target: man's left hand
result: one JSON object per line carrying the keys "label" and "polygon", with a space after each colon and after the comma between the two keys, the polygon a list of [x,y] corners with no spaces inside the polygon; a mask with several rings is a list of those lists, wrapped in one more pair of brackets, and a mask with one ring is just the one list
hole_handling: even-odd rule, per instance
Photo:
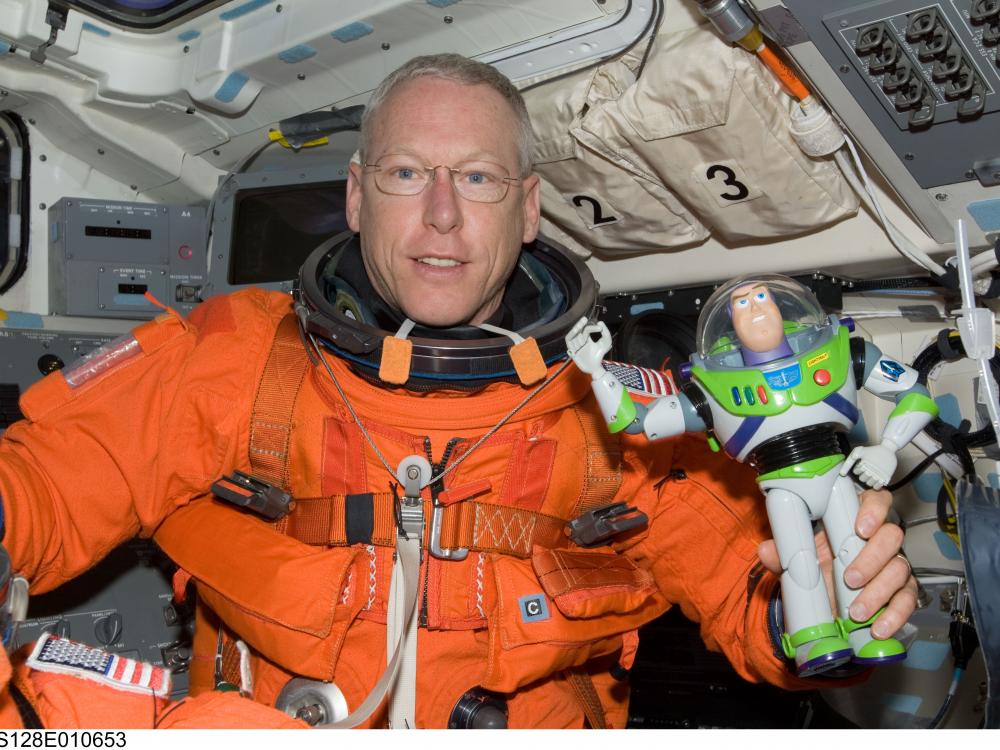
{"label": "man's left hand", "polygon": [[[864,621],[884,605],[885,610],[873,624],[871,632],[875,638],[883,639],[892,636],[909,618],[916,609],[917,597],[917,585],[907,561],[900,554],[904,533],[898,525],[885,521],[892,502],[892,495],[887,491],[865,490],[860,497],[861,504],[855,523],[855,532],[867,543],[845,572],[845,581],[850,588],[864,587],[851,605],[850,613],[853,621]],[[817,552],[832,604],[834,600],[832,553],[825,531],[819,531],[816,536]],[[765,567],[780,576],[782,571],[776,545],[773,540],[767,540],[758,547],[758,554]]]}

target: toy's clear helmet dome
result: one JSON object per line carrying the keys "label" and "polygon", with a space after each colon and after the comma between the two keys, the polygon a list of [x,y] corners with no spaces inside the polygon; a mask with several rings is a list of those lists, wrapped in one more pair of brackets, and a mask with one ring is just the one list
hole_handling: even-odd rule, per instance
{"label": "toy's clear helmet dome", "polygon": [[723,367],[743,367],[740,343],[733,325],[730,305],[733,292],[741,289],[762,286],[766,287],[781,313],[786,337],[793,352],[797,354],[819,344],[829,336],[829,322],[814,294],[800,282],[781,274],[763,273],[742,276],[727,282],[718,288],[707,301],[699,317],[696,335],[699,356],[706,362]]}

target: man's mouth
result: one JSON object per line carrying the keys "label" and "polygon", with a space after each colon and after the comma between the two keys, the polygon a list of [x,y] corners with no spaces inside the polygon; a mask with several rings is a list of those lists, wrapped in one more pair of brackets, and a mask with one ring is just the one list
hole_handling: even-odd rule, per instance
{"label": "man's mouth", "polygon": [[762,314],[752,318],[752,323],[756,323],[762,321],[766,319],[766,315]]}
{"label": "man's mouth", "polygon": [[432,266],[439,267],[454,267],[462,264],[458,261],[450,258],[430,257],[417,258],[418,262]]}

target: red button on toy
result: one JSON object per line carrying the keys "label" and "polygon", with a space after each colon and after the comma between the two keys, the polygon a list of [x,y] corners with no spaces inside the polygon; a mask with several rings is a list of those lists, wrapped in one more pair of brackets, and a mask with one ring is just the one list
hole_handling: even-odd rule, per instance
{"label": "red button on toy", "polygon": [[824,369],[820,369],[815,372],[813,376],[814,382],[819,385],[822,386],[828,385],[831,379],[829,371]]}
{"label": "red button on toy", "polygon": [[768,401],[767,393],[762,385],[758,385],[757,392],[759,399],[761,403],[767,405]]}
{"label": "red button on toy", "polygon": [[189,260],[194,256],[194,251],[192,247],[186,244],[180,246],[178,250],[178,254],[180,258],[185,260]]}

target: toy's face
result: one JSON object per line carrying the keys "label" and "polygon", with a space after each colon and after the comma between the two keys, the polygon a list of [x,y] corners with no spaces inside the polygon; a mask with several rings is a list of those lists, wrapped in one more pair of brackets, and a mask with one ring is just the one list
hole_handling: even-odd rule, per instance
{"label": "toy's face", "polygon": [[733,327],[743,347],[752,351],[761,353],[771,351],[780,346],[784,338],[784,329],[782,315],[768,288],[762,284],[753,284],[736,288],[731,294],[730,301]]}

